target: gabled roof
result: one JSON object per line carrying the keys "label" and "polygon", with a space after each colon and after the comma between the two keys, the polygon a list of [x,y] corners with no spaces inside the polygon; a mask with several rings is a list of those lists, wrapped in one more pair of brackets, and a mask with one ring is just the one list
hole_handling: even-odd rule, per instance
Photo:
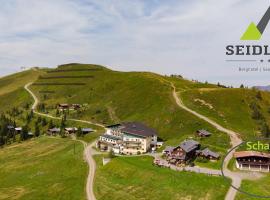
{"label": "gabled roof", "polygon": [[67,131],[75,131],[79,130],[75,127],[68,127],[64,129]]}
{"label": "gabled roof", "polygon": [[91,128],[82,128],[82,131],[85,132],[93,132],[93,129]]}
{"label": "gabled roof", "polygon": [[28,132],[29,137],[30,136],[31,136],[35,135],[31,132]]}
{"label": "gabled roof", "polygon": [[203,129],[202,130],[198,130],[197,133],[198,133],[205,136],[210,136],[211,134],[211,133]]}
{"label": "gabled roof", "polygon": [[268,153],[259,152],[255,151],[242,151],[238,152],[235,152],[234,155],[235,158],[239,158],[252,157],[257,157],[270,158],[270,154]]}
{"label": "gabled roof", "polygon": [[14,126],[10,125],[8,125],[7,128],[10,129],[14,129]]}
{"label": "gabled roof", "polygon": [[154,129],[150,128],[143,124],[138,122],[127,122],[122,124],[123,128],[122,126],[121,131],[126,133],[129,134],[145,137],[157,136],[157,132]]}
{"label": "gabled roof", "polygon": [[60,128],[53,128],[48,130],[51,132],[60,132]]}
{"label": "gabled roof", "polygon": [[21,131],[22,129],[22,127],[16,127],[15,130],[17,131]]}
{"label": "gabled roof", "polygon": [[219,158],[221,156],[217,153],[212,151],[207,148],[203,149],[205,150],[197,151],[200,153],[204,156],[206,157],[210,156],[215,158]]}
{"label": "gabled roof", "polygon": [[116,128],[121,126],[121,124],[113,124],[111,125],[105,127],[107,128]]}
{"label": "gabled roof", "polygon": [[200,144],[196,141],[192,140],[187,140],[183,141],[180,145],[180,147],[187,153],[192,151],[198,148]]}
{"label": "gabled roof", "polygon": [[58,104],[58,106],[68,107],[69,105],[70,104],[63,103],[62,104]]}
{"label": "gabled roof", "polygon": [[175,148],[176,147],[168,146],[163,150],[167,152],[172,152]]}

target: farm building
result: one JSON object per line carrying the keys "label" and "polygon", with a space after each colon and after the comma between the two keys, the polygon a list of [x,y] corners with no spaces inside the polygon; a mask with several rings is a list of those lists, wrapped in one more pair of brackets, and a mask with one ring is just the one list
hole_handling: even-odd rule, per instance
{"label": "farm building", "polygon": [[58,104],[57,109],[64,111],[64,110],[68,110],[69,108],[69,104]]}
{"label": "farm building", "polygon": [[196,152],[198,156],[209,159],[210,160],[218,160],[220,157],[221,156],[217,153],[212,151],[207,148],[206,148],[202,150],[199,150]]}
{"label": "farm building", "polygon": [[77,132],[79,130],[75,127],[69,127],[65,128],[65,133],[68,134],[73,134]]}
{"label": "farm building", "polygon": [[184,140],[179,146],[175,147],[168,147],[162,152],[165,154],[167,161],[171,164],[180,165],[184,165],[186,164],[196,156],[196,151],[200,149],[200,145],[197,141],[191,140]]}
{"label": "farm building", "polygon": [[66,104],[59,104],[57,105],[57,109],[62,111],[67,110],[79,110],[82,106],[79,104],[68,104],[64,103]]}
{"label": "farm building", "polygon": [[81,130],[83,134],[87,134],[91,132],[93,132],[95,131],[91,128],[82,128]]}
{"label": "farm building", "polygon": [[205,130],[199,130],[195,132],[197,133],[196,134],[200,137],[210,137],[212,134],[209,132]]}
{"label": "farm building", "polygon": [[265,153],[254,151],[239,151],[241,152],[236,152],[234,153],[234,157],[236,160],[236,167],[241,170],[260,171],[269,172],[270,170],[270,155],[269,153]]}
{"label": "farm building", "polygon": [[81,107],[81,105],[79,104],[71,104],[70,109],[73,110],[79,110]]}
{"label": "farm building", "polygon": [[16,133],[21,133],[22,129],[22,127],[16,127],[15,129]]}
{"label": "farm building", "polygon": [[10,131],[15,129],[15,127],[11,125],[8,125],[7,127],[8,131],[9,129]]}
{"label": "farm building", "polygon": [[47,131],[48,136],[49,135],[54,135],[59,134],[61,130],[59,129],[61,128],[55,128],[57,127],[50,129]]}

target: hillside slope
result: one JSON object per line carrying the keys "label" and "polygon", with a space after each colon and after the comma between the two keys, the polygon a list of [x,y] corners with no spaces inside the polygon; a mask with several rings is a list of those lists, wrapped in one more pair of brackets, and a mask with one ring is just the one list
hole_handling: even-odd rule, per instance
{"label": "hillside slope", "polygon": [[265,124],[269,127],[270,121],[270,93],[247,89],[195,89],[193,90],[187,90],[181,93],[181,96],[187,106],[215,120],[224,126],[232,129],[238,132],[240,132],[243,139],[258,137],[258,136],[263,137],[269,136],[269,130],[264,130],[266,129]]}
{"label": "hillside slope", "polygon": [[18,107],[22,107],[27,103],[31,104],[32,100],[32,99],[30,95],[24,89],[24,85],[28,83],[30,81],[34,81],[38,79],[39,75],[43,74],[44,72],[40,70],[30,69],[32,70],[29,70],[7,76],[0,79],[0,113],[2,113],[11,109],[15,107],[20,108]]}
{"label": "hillside slope", "polygon": [[177,144],[182,140],[188,137],[193,137],[196,130],[203,128],[215,133],[210,139],[201,142],[207,145],[212,146],[222,152],[225,152],[229,145],[229,140],[226,134],[217,131],[205,122],[182,110],[177,106],[172,95],[172,88],[165,80],[171,80],[185,88],[215,87],[211,85],[195,83],[182,79],[170,78],[151,73],[143,72],[118,72],[109,70],[106,68],[94,65],[71,64],[60,67],[54,70],[49,71],[38,79],[31,88],[38,96],[40,100],[45,106],[47,112],[54,115],[57,113],[55,108],[58,103],[78,103],[84,105],[81,112],[70,112],[69,117],[78,118],[95,121],[106,124],[110,124],[125,121],[141,121],[158,130],[159,136],[170,144]]}
{"label": "hillside slope", "polygon": [[87,166],[82,157],[84,147],[81,143],[67,139],[41,137],[36,139],[7,147],[0,150],[0,178],[1,182],[0,187],[0,199],[15,199],[26,200],[49,199],[74,199],[81,200],[86,198],[85,192],[84,192],[87,173]]}

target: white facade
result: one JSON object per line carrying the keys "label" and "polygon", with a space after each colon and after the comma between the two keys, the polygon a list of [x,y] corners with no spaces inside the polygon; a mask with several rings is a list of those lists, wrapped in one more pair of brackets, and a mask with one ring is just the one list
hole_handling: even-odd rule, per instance
{"label": "white facade", "polygon": [[140,154],[145,153],[151,150],[151,144],[156,144],[157,142],[157,137],[156,135],[152,137],[150,136],[138,136],[133,134],[129,134],[121,132],[121,129],[117,128],[108,128],[107,127],[106,132],[102,137],[101,135],[99,141],[104,143],[104,142],[111,146],[113,148],[111,148],[115,154]]}

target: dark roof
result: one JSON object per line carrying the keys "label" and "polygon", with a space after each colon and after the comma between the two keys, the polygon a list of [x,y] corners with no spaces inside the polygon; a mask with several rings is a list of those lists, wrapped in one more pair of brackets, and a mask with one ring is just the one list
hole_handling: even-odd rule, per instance
{"label": "dark roof", "polygon": [[198,133],[205,136],[210,136],[211,134],[211,133],[205,130],[198,130],[197,133]]}
{"label": "dark roof", "polygon": [[173,151],[175,147],[169,146],[168,146],[163,150],[166,152],[172,152]]}
{"label": "dark roof", "polygon": [[91,128],[82,128],[82,132],[93,132],[93,129]]}
{"label": "dark roof", "polygon": [[122,125],[120,124],[114,124],[112,125],[106,126],[106,128],[113,128],[120,127]]}
{"label": "dark roof", "polygon": [[69,105],[70,104],[66,104],[62,103],[63,104],[58,104],[58,106],[64,107],[68,107]]}
{"label": "dark roof", "polygon": [[187,153],[192,151],[198,148],[200,144],[196,141],[192,140],[187,140],[183,141],[180,145],[180,147]]}
{"label": "dark roof", "polygon": [[268,153],[259,152],[255,151],[242,151],[238,152],[235,152],[234,155],[235,158],[239,158],[252,157],[257,157],[270,158],[270,154]]}
{"label": "dark roof", "polygon": [[53,129],[49,129],[48,131],[53,132],[60,132],[60,128],[51,128]]}
{"label": "dark roof", "polygon": [[143,124],[138,122],[125,122],[127,123],[123,123],[123,128],[121,128],[121,131],[126,133],[129,134],[140,136],[147,137],[152,136],[156,136],[157,134],[157,133],[154,129],[150,128]]}
{"label": "dark roof", "polygon": [[14,129],[14,126],[10,125],[8,125],[7,128],[10,129]]}
{"label": "dark roof", "polygon": [[210,156],[215,158],[219,158],[221,156],[217,153],[212,151],[207,148],[206,148],[203,150],[199,151],[199,154],[200,152],[203,156],[207,157]]}

